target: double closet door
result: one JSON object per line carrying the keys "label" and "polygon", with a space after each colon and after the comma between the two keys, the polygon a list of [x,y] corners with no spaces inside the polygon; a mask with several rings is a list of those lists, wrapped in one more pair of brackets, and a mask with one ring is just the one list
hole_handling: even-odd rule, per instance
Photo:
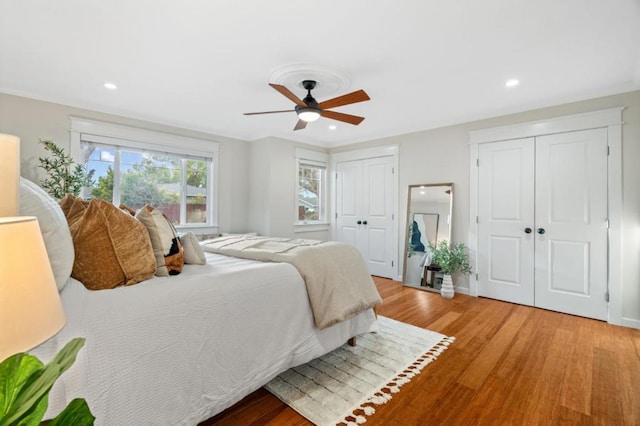
{"label": "double closet door", "polygon": [[478,177],[478,295],[597,319],[606,320],[608,312],[607,279],[608,256],[607,181],[607,129],[594,129],[529,138],[481,144],[479,148]]}
{"label": "double closet door", "polygon": [[336,166],[336,239],[356,246],[363,256],[372,275],[393,278],[395,269],[394,261],[397,245],[394,235],[394,199],[393,156],[382,157],[340,162]]}

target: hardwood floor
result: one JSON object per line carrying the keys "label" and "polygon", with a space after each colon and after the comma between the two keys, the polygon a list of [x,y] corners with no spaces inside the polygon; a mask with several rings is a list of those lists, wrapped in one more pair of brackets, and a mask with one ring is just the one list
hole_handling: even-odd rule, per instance
{"label": "hardwood floor", "polygon": [[[366,425],[601,425],[640,425],[640,331],[574,316],[482,298],[457,295],[451,300],[441,298],[438,294],[405,287],[394,281],[376,277],[376,283],[385,303],[378,308],[378,314],[455,337],[455,343],[400,391],[388,404],[376,408],[377,412],[367,419]],[[311,424],[265,390],[260,389],[229,409],[200,425],[307,425]]]}

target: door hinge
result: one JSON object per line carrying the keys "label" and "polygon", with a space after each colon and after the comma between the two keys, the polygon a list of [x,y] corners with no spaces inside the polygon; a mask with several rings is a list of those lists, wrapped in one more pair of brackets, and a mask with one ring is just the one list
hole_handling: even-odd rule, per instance
{"label": "door hinge", "polygon": [[338,217],[338,213],[336,211],[335,215],[335,219],[339,218]]}
{"label": "door hinge", "polygon": [[609,302],[610,297],[609,296],[609,292],[607,291],[605,295],[605,298],[606,302]]}
{"label": "door hinge", "polygon": [[476,162],[477,167],[479,167],[479,159],[477,159]]}
{"label": "door hinge", "polygon": [[335,178],[338,179],[338,174],[337,171],[335,174]]}
{"label": "door hinge", "polygon": [[394,214],[392,213],[391,221],[392,219],[392,222],[395,218]]}
{"label": "door hinge", "polygon": [[609,229],[610,227],[610,222],[607,218],[605,221],[605,225],[606,229]]}
{"label": "door hinge", "polygon": [[392,174],[396,173],[395,172],[395,168],[393,166],[392,168]]}
{"label": "door hinge", "polygon": [[476,281],[480,280],[479,279],[479,274],[477,273],[476,272],[475,277]]}
{"label": "door hinge", "polygon": [[479,224],[479,216],[476,216],[476,223]]}
{"label": "door hinge", "polygon": [[391,266],[394,267],[394,262],[393,259],[391,262]]}
{"label": "door hinge", "polygon": [[611,155],[610,154],[610,148],[611,147],[607,146],[607,156]]}

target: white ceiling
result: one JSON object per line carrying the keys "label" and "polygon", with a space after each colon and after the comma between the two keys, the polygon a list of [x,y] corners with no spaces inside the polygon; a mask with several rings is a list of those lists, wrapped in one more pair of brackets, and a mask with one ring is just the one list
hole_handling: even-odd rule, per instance
{"label": "white ceiling", "polygon": [[[290,0],[191,0],[187,1],[165,0],[0,0],[0,91],[110,113],[246,140],[273,136],[329,147],[406,133],[572,101],[640,89],[640,0],[449,0],[366,0],[301,2]],[[335,109],[367,118],[355,127],[323,118],[294,133],[295,113],[243,116],[243,112],[289,109],[294,104],[266,84],[282,71],[293,66],[339,77],[340,85],[326,84],[313,93],[319,101],[359,89],[365,89],[372,100]],[[505,89],[505,80],[516,77],[521,83],[517,88]],[[105,80],[118,84],[116,92],[103,88]],[[288,87],[300,97],[305,96],[302,88]]]}

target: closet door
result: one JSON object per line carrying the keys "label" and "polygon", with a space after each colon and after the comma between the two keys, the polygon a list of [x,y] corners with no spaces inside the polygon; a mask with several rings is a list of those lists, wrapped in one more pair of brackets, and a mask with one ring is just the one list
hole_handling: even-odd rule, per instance
{"label": "closet door", "polygon": [[603,320],[607,319],[608,310],[607,297],[607,261],[608,257],[607,240],[607,129],[596,129],[545,136],[536,138],[536,244],[535,306]]}
{"label": "closet door", "polygon": [[523,139],[483,144],[479,146],[479,190],[478,221],[479,225],[478,258],[478,295],[521,304],[534,305],[534,192],[534,138]]}
{"label": "closet door", "polygon": [[393,182],[393,157],[380,157],[375,158],[342,162],[338,163],[336,167],[337,176],[336,187],[336,236],[338,240],[355,246],[363,256],[372,275],[393,278],[394,274],[394,262],[396,246],[393,231],[393,210],[395,197]]}

